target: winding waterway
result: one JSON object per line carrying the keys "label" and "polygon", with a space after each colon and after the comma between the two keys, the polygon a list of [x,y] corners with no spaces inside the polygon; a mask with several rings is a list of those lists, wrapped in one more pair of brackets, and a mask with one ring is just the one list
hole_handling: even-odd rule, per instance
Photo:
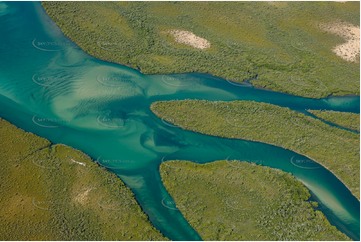
{"label": "winding waterway", "polygon": [[301,155],[285,149],[261,143],[212,137],[180,129],[156,117],[150,110],[150,105],[153,101],[178,99],[233,100],[250,100],[275,104],[303,112],[308,109],[324,109],[359,113],[359,97],[337,97],[322,99],[310,99],[254,88],[248,85],[235,84],[210,75],[198,74],[158,75],[144,75],[128,67],[101,61],[89,56],[67,39],[45,13],[39,3],[20,2],[16,3],[0,2],[0,9],[0,116],[21,128],[46,138],[55,143],[62,143],[81,150],[119,176],[134,192],[137,200],[154,225],[165,235],[173,240],[197,240],[202,239],[188,223],[174,205],[173,201],[162,184],[158,169],[162,161],[173,159],[183,159],[203,163],[221,159],[237,159],[256,163],[290,172],[306,185],[320,204],[321,209],[332,223],[353,239],[359,240],[360,236],[359,202],[335,176],[323,167]]}

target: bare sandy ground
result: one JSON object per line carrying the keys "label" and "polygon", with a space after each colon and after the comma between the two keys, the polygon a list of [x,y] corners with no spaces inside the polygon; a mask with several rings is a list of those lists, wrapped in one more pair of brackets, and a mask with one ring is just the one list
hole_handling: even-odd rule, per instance
{"label": "bare sandy ground", "polygon": [[343,22],[337,22],[332,24],[321,24],[321,28],[326,31],[337,35],[345,39],[345,43],[335,46],[332,50],[335,54],[347,61],[353,62],[357,62],[359,60],[360,52],[360,26],[355,26],[351,24]]}
{"label": "bare sandy ground", "polygon": [[168,33],[172,34],[175,39],[176,42],[184,44],[191,46],[195,48],[201,49],[205,49],[209,48],[211,44],[210,43],[209,41],[205,39],[200,37],[189,31],[181,30],[170,30]]}
{"label": "bare sandy ground", "polygon": [[74,200],[79,203],[84,205],[88,199],[88,195],[91,190],[93,190],[93,188],[89,188],[84,191],[78,194],[77,195]]}

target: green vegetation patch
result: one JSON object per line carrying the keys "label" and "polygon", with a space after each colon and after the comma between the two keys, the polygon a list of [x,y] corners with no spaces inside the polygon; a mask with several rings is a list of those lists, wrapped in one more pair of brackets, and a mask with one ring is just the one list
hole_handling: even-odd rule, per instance
{"label": "green vegetation patch", "polygon": [[204,240],[269,240],[273,241],[288,240],[300,241],[305,240],[349,240],[349,238],[330,225],[323,214],[315,209],[317,203],[308,201],[310,194],[303,184],[287,173],[274,169],[237,161],[218,161],[202,165],[184,161],[169,161],[161,164],[160,168],[161,176],[166,188],[174,199],[178,208],[189,222],[198,232]]}
{"label": "green vegetation patch", "polygon": [[218,102],[214,102],[195,100],[187,100],[183,101],[166,101],[153,103],[151,107],[152,111],[158,116],[169,122],[186,129],[210,135],[231,138],[236,138],[262,142],[271,144],[289,149],[294,151],[320,163],[328,169],[340,179],[350,190],[357,197],[359,197],[360,178],[359,147],[359,135],[327,125],[321,121],[289,109],[270,104],[248,101]]}
{"label": "green vegetation patch", "polygon": [[359,114],[344,112],[331,111],[323,110],[307,110],[311,113],[322,119],[350,129],[360,131],[360,116]]}
{"label": "green vegetation patch", "polygon": [[[280,3],[258,2],[42,2],[45,10],[67,36],[88,53],[100,59],[131,66],[149,74],[196,72],[208,73],[234,81],[239,82],[250,79],[255,86],[307,97],[324,97],[331,95],[359,94],[359,63],[348,62],[337,56],[331,51],[334,47],[345,42],[343,38],[320,29],[320,24],[332,24],[338,21],[343,21],[359,26],[359,6],[357,2],[340,3],[330,2],[290,2]],[[201,50],[176,42],[169,30],[187,30],[211,42],[210,48]]]}
{"label": "green vegetation patch", "polygon": [[21,130],[0,118],[0,160],[1,164],[0,175],[0,240],[166,240],[150,223],[147,217],[141,210],[132,193],[122,182],[118,177],[95,164],[89,157],[78,151],[63,145],[53,145],[47,140]]}

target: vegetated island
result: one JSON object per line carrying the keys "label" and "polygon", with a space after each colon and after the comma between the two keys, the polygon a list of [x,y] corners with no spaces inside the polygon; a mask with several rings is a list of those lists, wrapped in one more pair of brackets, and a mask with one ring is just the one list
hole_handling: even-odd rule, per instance
{"label": "vegetated island", "polygon": [[333,111],[321,110],[307,110],[311,113],[320,118],[325,120],[336,124],[353,130],[360,131],[360,116],[359,114],[344,112]]}
{"label": "vegetated island", "polygon": [[330,224],[322,213],[315,209],[318,203],[308,201],[310,194],[304,185],[289,174],[279,170],[239,161],[220,161],[204,164],[198,164],[186,161],[170,161],[161,164],[160,169],[162,179],[166,188],[174,199],[177,207],[189,222],[197,231],[204,240],[240,240],[277,241],[286,240],[290,241],[315,240],[351,240],[346,236]]}
{"label": "vegetated island", "polygon": [[64,145],[53,145],[47,140],[21,130],[0,118],[0,158],[1,162],[0,177],[1,181],[0,190],[0,240],[117,240],[168,240],[152,226],[136,201],[132,193],[117,176],[100,167],[84,154]]}
{"label": "vegetated island", "polygon": [[335,95],[359,94],[359,44],[359,5],[356,1],[342,4],[334,2],[286,2],[282,3],[270,2],[43,2],[42,4],[48,14],[68,37],[89,54],[101,59],[130,66],[148,74],[180,73],[193,72],[209,73],[238,83],[248,79],[254,86],[301,96],[317,98]]}
{"label": "vegetated island", "polygon": [[151,110],[158,116],[166,121],[179,126],[185,129],[206,134],[229,138],[236,138],[262,142],[271,144],[289,149],[294,151],[320,163],[334,174],[349,188],[353,195],[359,198],[360,179],[359,146],[359,135],[327,125],[321,121],[286,108],[264,103],[249,101],[215,102],[196,100],[186,100],[182,101],[165,101],[152,103]]}

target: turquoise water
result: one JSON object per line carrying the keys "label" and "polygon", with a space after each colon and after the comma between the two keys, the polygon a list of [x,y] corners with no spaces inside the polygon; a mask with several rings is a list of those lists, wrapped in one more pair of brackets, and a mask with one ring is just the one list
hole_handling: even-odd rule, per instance
{"label": "turquoise water", "polygon": [[359,97],[345,97],[318,99],[303,98],[254,88],[248,85],[235,84],[210,75],[198,74],[158,75],[144,75],[133,69],[123,66],[100,61],[87,55],[65,37],[44,12],[39,3],[1,3],[0,4],[0,54],[0,116],[8,120],[24,130],[30,131],[48,139],[55,143],[63,143],[81,150],[88,154],[95,160],[119,176],[134,192],[139,203],[154,225],[164,234],[173,240],[200,240],[199,236],[178,211],[162,183],[158,171],[159,165],[163,160],[182,159],[203,163],[221,159],[239,159],[281,169],[292,173],[308,187],[328,219],[342,231],[355,240],[360,238],[359,202],[337,178],[321,166],[305,157],[285,149],[262,143],[213,137],[183,130],[156,117],[150,110],[150,105],[153,101],[178,99],[233,100],[251,100],[275,104],[303,112],[307,109],[324,109],[359,113]]}

